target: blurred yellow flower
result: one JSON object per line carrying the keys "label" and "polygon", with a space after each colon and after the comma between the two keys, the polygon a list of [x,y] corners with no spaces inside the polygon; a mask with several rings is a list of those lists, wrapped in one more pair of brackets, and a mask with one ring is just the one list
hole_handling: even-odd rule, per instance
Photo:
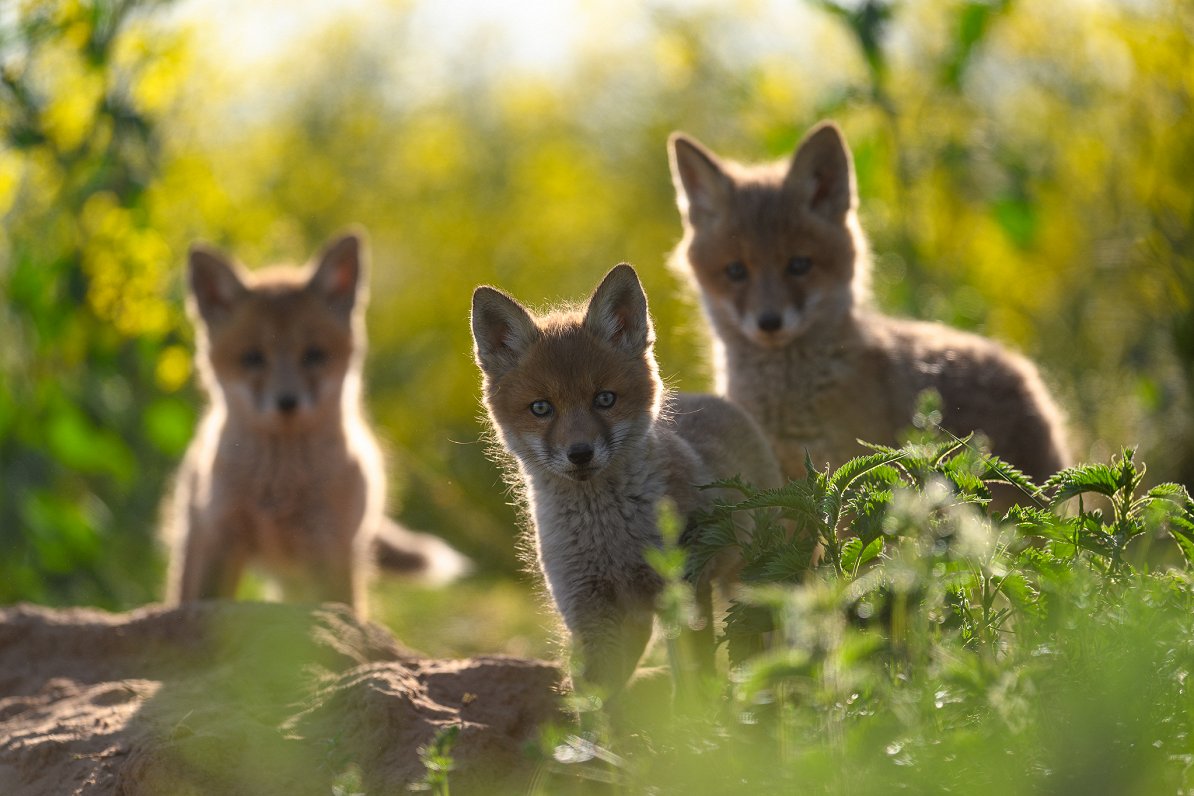
{"label": "blurred yellow flower", "polygon": [[23,171],[22,160],[17,154],[8,149],[0,148],[0,218],[4,217],[12,206],[15,200]]}
{"label": "blurred yellow flower", "polygon": [[96,113],[104,94],[104,77],[100,72],[86,64],[79,49],[65,46],[60,39],[44,49],[40,54],[37,69],[51,84],[50,98],[42,113],[42,124],[47,135],[59,151],[72,152],[82,145],[94,126]]}
{"label": "blurred yellow flower", "polygon": [[173,345],[164,348],[159,355],[155,372],[155,380],[158,386],[165,392],[174,392],[184,386],[190,377],[192,361],[190,354],[183,346]]}

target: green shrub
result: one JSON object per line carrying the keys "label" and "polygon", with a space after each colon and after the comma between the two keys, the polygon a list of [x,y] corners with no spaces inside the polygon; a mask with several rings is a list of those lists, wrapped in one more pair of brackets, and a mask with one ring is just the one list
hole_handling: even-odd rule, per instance
{"label": "green shrub", "polygon": [[[964,440],[939,441],[924,433],[919,440],[854,459],[835,471],[810,468],[807,478],[767,492],[735,482],[741,501],[719,505],[704,518],[690,565],[733,546],[745,560],[743,595],[730,605],[721,641],[728,649],[729,677],[678,699],[672,710],[580,738],[552,737],[557,751],[543,765],[541,792],[758,793],[1175,793],[1191,789],[1193,703],[1185,682],[1194,665],[1194,590],[1189,573],[1194,541],[1194,505],[1185,488],[1172,483],[1141,490],[1144,468],[1127,449],[1109,463],[1070,467],[1039,486]],[[1023,503],[1003,512],[991,508],[992,485],[1013,485]],[[747,541],[728,532],[731,515],[753,511],[759,530]],[[814,566],[809,538],[818,539],[824,552]]]}

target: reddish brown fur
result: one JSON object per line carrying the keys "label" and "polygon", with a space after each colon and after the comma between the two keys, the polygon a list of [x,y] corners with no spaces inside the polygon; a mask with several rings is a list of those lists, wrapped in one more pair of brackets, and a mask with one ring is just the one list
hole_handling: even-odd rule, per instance
{"label": "reddish brown fur", "polygon": [[[662,410],[662,389],[652,351],[653,332],[640,282],[628,264],[615,267],[597,288],[584,311],[563,311],[537,319],[509,295],[485,286],[474,291],[472,321],[476,359],[483,372],[485,401],[500,441],[518,462],[518,479],[535,529],[535,557],[580,658],[583,679],[614,693],[631,674],[650,636],[655,599],[663,583],[643,554],[664,544],[657,520],[660,501],[670,500],[685,523],[716,496],[698,486],[736,475],[765,487],[779,484],[779,468],[758,426],[741,409],[713,396],[674,395],[668,399],[670,412]],[[737,564],[727,555],[706,569],[695,582],[708,633],[707,664],[712,663],[711,581],[732,582]]]}
{"label": "reddish brown fur", "polygon": [[[228,318],[200,338],[206,342],[207,360],[201,359],[210,370],[210,376],[227,390],[237,385],[246,387],[258,405],[266,399],[278,377],[277,368],[290,368],[295,389],[317,401],[323,392],[336,387],[344,380],[353,358],[353,331],[349,324],[326,311],[321,297],[303,289],[294,277],[305,273],[296,269],[288,273],[275,270],[250,280],[251,292],[231,309]],[[245,369],[239,360],[250,347],[268,351],[270,360],[265,368]],[[303,352],[316,348],[326,353],[326,361],[317,365],[302,365]],[[319,422],[315,416],[298,414],[295,421]]]}
{"label": "reddish brown fur", "polygon": [[750,168],[722,162],[700,144],[676,133],[671,140],[672,169],[686,234],[673,255],[672,265],[693,278],[716,335],[719,389],[754,415],[770,438],[789,478],[803,476],[806,453],[818,464],[838,465],[865,450],[855,440],[892,444],[910,424],[919,392],[932,387],[943,397],[944,426],[959,435],[981,430],[990,438],[994,452],[1039,479],[1052,474],[1067,462],[1062,420],[1031,362],[991,341],[937,324],[901,320],[880,315],[868,306],[869,257],[859,222],[851,156],[837,127],[823,123],[808,134],[790,163]]}
{"label": "reddish brown fur", "polygon": [[[580,312],[568,311],[551,315],[542,322],[542,335],[519,364],[500,379],[486,379],[486,401],[502,429],[521,434],[542,436],[548,445],[558,449],[565,448],[572,442],[610,436],[614,424],[620,421],[630,421],[637,415],[652,412],[659,400],[661,389],[653,358],[628,354],[605,343],[583,327]],[[526,410],[534,400],[549,400],[557,408],[552,417],[544,422]],[[610,390],[619,395],[616,404],[606,410],[595,410],[592,397],[600,390]]]}
{"label": "reddish brown fur", "polygon": [[358,235],[347,235],[328,246],[316,263],[306,268],[277,267],[250,274],[215,252],[196,246],[190,255],[190,311],[196,322],[197,364],[212,400],[178,476],[169,531],[172,546],[167,598],[171,602],[234,596],[243,568],[254,563],[271,575],[286,599],[301,601],[337,600],[351,604],[364,614],[367,575],[376,556],[397,570],[424,574],[442,582],[466,570],[468,561],[435,537],[406,530],[384,516],[386,481],[383,457],[361,411],[361,364],[365,350],[363,256]]}

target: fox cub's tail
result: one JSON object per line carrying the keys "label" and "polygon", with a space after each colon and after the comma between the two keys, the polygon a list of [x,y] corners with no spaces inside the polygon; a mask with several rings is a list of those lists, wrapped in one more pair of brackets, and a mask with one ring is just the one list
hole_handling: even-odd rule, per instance
{"label": "fox cub's tail", "polygon": [[470,572],[473,567],[471,560],[439,538],[430,534],[411,531],[386,516],[373,539],[372,548],[373,559],[382,571],[412,578],[429,585],[445,585]]}

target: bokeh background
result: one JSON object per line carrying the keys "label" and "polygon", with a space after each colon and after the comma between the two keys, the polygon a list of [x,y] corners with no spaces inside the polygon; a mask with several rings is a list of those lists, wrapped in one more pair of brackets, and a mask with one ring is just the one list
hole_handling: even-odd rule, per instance
{"label": "bokeh background", "polygon": [[855,152],[863,224],[873,244],[876,304],[892,313],[942,321],[992,336],[1036,359],[1067,413],[1076,457],[1103,460],[1122,445],[1137,446],[1153,480],[1194,481],[1194,4],[1180,0],[923,0],[507,3],[359,0],[348,3],[101,0],[4,0],[0,5],[0,600],[127,608],[160,599],[165,560],[157,538],[160,505],[202,406],[191,363],[193,336],[183,310],[183,255],[194,238],[221,245],[249,266],[303,260],[337,229],[360,222],[371,235],[373,270],[367,381],[369,410],[391,454],[394,512],[408,525],[437,532],[476,560],[476,575],[440,594],[382,584],[379,614],[405,637],[436,652],[542,651],[547,621],[516,558],[517,513],[484,444],[467,320],[471,289],[489,282],[539,306],[584,296],[609,266],[627,259],[639,268],[658,325],[660,369],[675,388],[709,388],[708,340],[695,302],[664,261],[681,234],[664,149],[668,132],[684,129],[726,156],[749,160],[784,158],[817,119],[837,119]]}

